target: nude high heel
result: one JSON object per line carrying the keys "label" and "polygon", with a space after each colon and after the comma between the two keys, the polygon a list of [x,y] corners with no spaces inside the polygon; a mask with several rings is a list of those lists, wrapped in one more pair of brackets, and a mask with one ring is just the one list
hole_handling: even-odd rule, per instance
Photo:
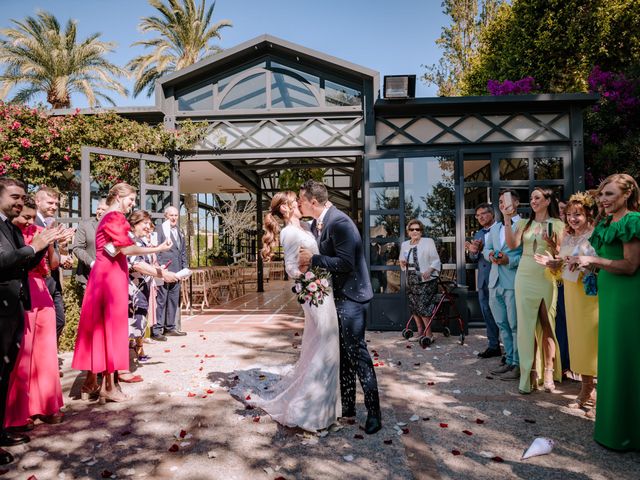
{"label": "nude high heel", "polygon": [[[549,393],[553,393],[555,390],[555,384],[553,378],[553,372],[554,372],[553,368],[545,368],[544,371],[544,376],[543,385],[545,392]],[[547,378],[548,374],[546,373],[551,372],[551,378],[549,381]]]}

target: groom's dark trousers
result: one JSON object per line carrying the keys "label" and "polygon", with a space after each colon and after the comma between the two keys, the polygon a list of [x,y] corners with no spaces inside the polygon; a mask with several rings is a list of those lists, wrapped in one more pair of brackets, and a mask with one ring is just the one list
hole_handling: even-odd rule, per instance
{"label": "groom's dark trousers", "polygon": [[312,266],[327,269],[332,275],[333,288],[340,329],[340,370],[342,409],[342,416],[355,416],[356,375],[359,379],[363,389],[366,407],[370,414],[380,415],[379,397],[376,377],[373,365],[365,340],[365,329],[366,325],[365,314],[369,301],[373,296],[369,275],[366,265],[361,237],[353,221],[345,214],[332,206],[326,213],[324,219],[324,228],[318,232],[314,221],[311,227],[318,240],[320,255],[313,255]]}

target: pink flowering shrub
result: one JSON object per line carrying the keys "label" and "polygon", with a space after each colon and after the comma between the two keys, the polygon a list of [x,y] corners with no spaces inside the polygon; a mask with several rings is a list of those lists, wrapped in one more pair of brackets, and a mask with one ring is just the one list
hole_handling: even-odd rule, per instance
{"label": "pink flowering shrub", "polygon": [[516,81],[506,80],[502,81],[494,80],[489,80],[487,84],[487,90],[489,94],[496,96],[530,94],[534,92],[540,88],[535,82],[535,78],[528,76]]}

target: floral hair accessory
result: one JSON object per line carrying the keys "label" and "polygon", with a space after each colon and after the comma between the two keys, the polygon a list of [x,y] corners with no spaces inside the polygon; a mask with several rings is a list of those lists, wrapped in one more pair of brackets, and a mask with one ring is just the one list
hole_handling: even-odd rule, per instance
{"label": "floral hair accessory", "polygon": [[569,202],[574,202],[579,203],[585,206],[590,208],[595,205],[595,201],[592,195],[586,192],[576,192],[569,198]]}

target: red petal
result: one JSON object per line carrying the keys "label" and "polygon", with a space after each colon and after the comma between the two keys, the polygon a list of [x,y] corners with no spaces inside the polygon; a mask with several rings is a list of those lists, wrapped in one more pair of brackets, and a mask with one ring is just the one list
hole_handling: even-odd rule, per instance
{"label": "red petal", "polygon": [[180,439],[181,438],[184,438],[187,434],[188,433],[184,430],[181,430],[179,434]]}
{"label": "red petal", "polygon": [[170,373],[170,370],[164,370],[163,373],[166,373],[164,374],[169,373]]}
{"label": "red petal", "polygon": [[384,440],[383,443],[389,445],[393,444],[392,439],[386,439],[388,440]]}
{"label": "red petal", "polygon": [[441,423],[439,424],[441,428],[448,428],[448,424],[446,423]]}
{"label": "red petal", "polygon": [[420,366],[420,363],[418,362],[413,364],[415,365],[413,366]]}
{"label": "red petal", "polygon": [[273,480],[286,480],[286,478],[282,476],[278,476],[280,477],[277,477]]}
{"label": "red petal", "polygon": [[535,424],[536,422],[535,420],[529,419],[524,419],[525,422],[531,424]]}
{"label": "red petal", "polygon": [[[31,475],[27,480],[37,480],[37,477],[35,475]],[[7,471],[8,473],[8,470]]]}
{"label": "red petal", "polygon": [[200,356],[201,355],[197,354],[196,353],[195,358],[199,358]]}
{"label": "red petal", "polygon": [[[101,477],[104,478],[111,478],[112,476],[112,472],[108,470],[103,470],[101,473]],[[31,479],[31,478],[35,479],[37,477],[33,476],[29,478]]]}
{"label": "red petal", "polygon": [[203,336],[202,339],[205,340],[206,340],[206,337]]}
{"label": "red petal", "polygon": [[383,362],[379,362],[380,367],[381,366],[384,366],[384,363]]}
{"label": "red petal", "polygon": [[406,348],[410,349],[413,347],[410,345],[406,345]]}
{"label": "red petal", "polygon": [[204,360],[201,359],[199,363],[201,364],[204,363]]}
{"label": "red petal", "polygon": [[189,392],[187,396],[190,397],[195,397],[196,395],[195,393]]}
{"label": "red petal", "polygon": [[398,360],[397,365],[400,365],[403,364],[399,361]]}
{"label": "red petal", "polygon": [[435,385],[435,382],[431,381],[429,382],[427,382],[428,387],[429,386],[431,386]]}
{"label": "red petal", "polygon": [[186,345],[181,345],[180,349],[181,348],[186,348]]}
{"label": "red petal", "polygon": [[409,428],[403,428],[402,430],[403,434],[409,434]]}
{"label": "red petal", "polygon": [[207,395],[202,395],[201,398],[207,398]]}
{"label": "red petal", "polygon": [[360,434],[355,434],[354,437],[354,439],[364,439],[364,436]]}
{"label": "red petal", "polygon": [[177,444],[173,444],[168,450],[170,452],[177,452],[179,450],[179,446]]}
{"label": "red petal", "polygon": [[469,436],[473,435],[473,433],[471,431],[467,430],[463,430],[463,433]]}
{"label": "red petal", "polygon": [[210,354],[205,354],[205,358],[214,358],[215,356],[214,354],[208,355]]}
{"label": "red petal", "polygon": [[201,367],[200,366],[199,371],[202,371],[203,369],[203,367]]}
{"label": "red petal", "polygon": [[[5,474],[9,472],[9,469],[1,469],[0,472],[0,476]],[[34,478],[35,480],[35,477]]]}
{"label": "red petal", "polygon": [[478,418],[475,422],[478,424],[483,424],[486,422],[483,420]]}
{"label": "red petal", "polygon": [[501,463],[504,462],[503,458],[502,458],[498,456],[494,456],[493,458],[492,456],[492,460],[495,462]]}
{"label": "red petal", "polygon": [[373,365],[374,367],[378,367],[380,365],[378,363],[374,363]]}
{"label": "red petal", "polygon": [[254,408],[254,407],[250,405],[246,405],[245,408],[247,410],[253,410]]}
{"label": "red petal", "polygon": [[455,449],[450,452],[455,456],[461,455],[461,452],[459,450],[455,450]]}
{"label": "red petal", "polygon": [[262,417],[258,416],[254,416],[253,418],[253,422],[257,423],[260,422],[260,418]]}
{"label": "red petal", "polygon": [[208,394],[213,394],[214,392],[215,391],[211,389],[207,389],[206,392]]}
{"label": "red petal", "polygon": [[164,352],[166,353],[168,353],[172,350],[168,349],[165,349]]}
{"label": "red petal", "polygon": [[294,336],[300,336],[299,332],[295,332]]}
{"label": "red petal", "polygon": [[429,421],[430,419],[430,417],[423,417],[422,420],[425,421]]}
{"label": "red petal", "polygon": [[249,395],[248,394],[245,398],[245,400],[251,400],[251,396]]}

